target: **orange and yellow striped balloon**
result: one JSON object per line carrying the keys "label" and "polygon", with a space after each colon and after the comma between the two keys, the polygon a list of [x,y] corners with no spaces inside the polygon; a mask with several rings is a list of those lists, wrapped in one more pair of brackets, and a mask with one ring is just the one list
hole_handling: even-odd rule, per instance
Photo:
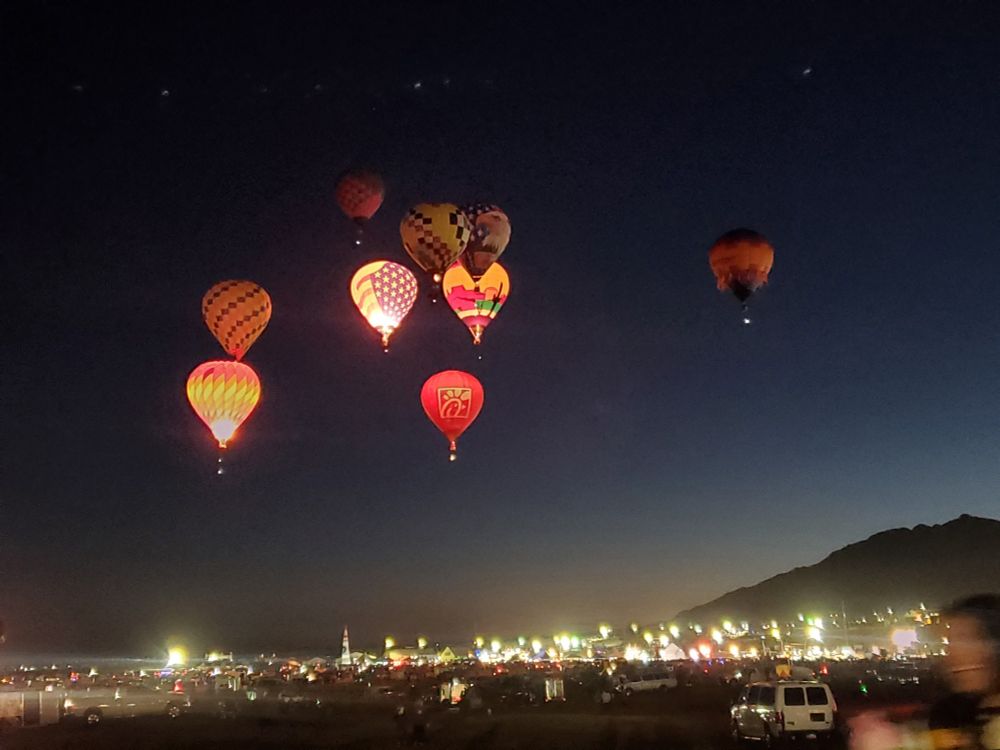
{"label": "orange and yellow striped balloon", "polygon": [[203,319],[226,353],[238,360],[242,359],[266,327],[271,317],[272,307],[270,296],[260,285],[248,280],[227,280],[215,285],[205,293],[202,302]]}
{"label": "orange and yellow striped balloon", "polygon": [[353,301],[370,326],[382,334],[382,344],[384,349],[388,350],[389,338],[412,308],[418,293],[418,282],[413,273],[406,267],[390,261],[380,260],[366,264],[355,273],[350,284],[350,290]]}
{"label": "orange and yellow striped balloon", "polygon": [[221,447],[225,448],[237,430],[253,411],[259,401],[261,393],[260,381],[253,369],[244,363],[225,360],[205,362],[194,369],[189,376],[186,387],[188,399],[194,411],[209,428]]}

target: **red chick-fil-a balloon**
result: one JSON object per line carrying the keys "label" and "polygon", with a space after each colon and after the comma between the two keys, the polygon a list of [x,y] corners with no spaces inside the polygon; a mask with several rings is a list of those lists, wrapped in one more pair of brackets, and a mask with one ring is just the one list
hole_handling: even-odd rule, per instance
{"label": "red chick-fil-a balloon", "polygon": [[456,370],[446,370],[433,375],[424,383],[421,393],[422,406],[428,417],[450,442],[450,453],[449,460],[454,461],[456,457],[456,441],[475,420],[481,411],[484,401],[484,390],[479,380],[469,373]]}

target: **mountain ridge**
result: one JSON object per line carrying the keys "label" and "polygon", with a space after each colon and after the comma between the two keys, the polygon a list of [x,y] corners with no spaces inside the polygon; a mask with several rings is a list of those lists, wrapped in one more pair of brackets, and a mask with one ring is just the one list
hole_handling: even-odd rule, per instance
{"label": "mountain ridge", "polygon": [[753,585],[737,588],[705,603],[678,613],[675,618],[680,621],[712,621],[724,618],[748,620],[790,619],[803,612],[823,616],[846,609],[849,616],[860,616],[888,608],[912,607],[922,603],[935,607],[943,606],[961,596],[988,591],[1000,592],[1000,520],[964,514],[942,524],[887,529],[833,551],[816,563],[776,574]]}

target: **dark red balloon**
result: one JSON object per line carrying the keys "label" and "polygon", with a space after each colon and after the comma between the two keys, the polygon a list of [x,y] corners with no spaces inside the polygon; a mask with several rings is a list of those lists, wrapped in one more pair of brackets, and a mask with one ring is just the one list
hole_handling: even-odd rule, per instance
{"label": "dark red balloon", "polygon": [[384,184],[380,176],[375,172],[359,170],[355,170],[346,173],[341,178],[336,189],[336,201],[341,209],[346,215],[357,223],[362,224],[371,218],[381,206],[384,196]]}

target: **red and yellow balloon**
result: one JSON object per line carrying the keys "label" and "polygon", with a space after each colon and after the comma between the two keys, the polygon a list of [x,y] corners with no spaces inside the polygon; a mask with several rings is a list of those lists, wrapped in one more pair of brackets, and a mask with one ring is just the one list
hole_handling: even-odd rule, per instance
{"label": "red and yellow balloon", "polygon": [[424,384],[421,391],[421,402],[424,410],[430,420],[442,433],[449,442],[449,460],[455,461],[457,448],[456,441],[477,418],[482,408],[484,400],[484,390],[479,380],[469,373],[456,370],[446,370],[431,376]]}
{"label": "red and yellow balloon", "polygon": [[335,197],[337,204],[346,216],[360,225],[366,223],[378,211],[384,199],[384,184],[380,175],[375,172],[367,170],[352,170],[347,172],[341,177],[336,188]]}
{"label": "red and yellow balloon", "polygon": [[475,345],[479,345],[485,329],[500,311],[510,293],[510,281],[506,270],[498,263],[492,263],[476,282],[462,264],[455,263],[446,271],[442,284],[443,293],[450,307],[470,331]]}
{"label": "red and yellow balloon", "polygon": [[362,266],[354,275],[351,281],[350,290],[353,301],[370,326],[381,334],[383,349],[388,350],[390,336],[409,312],[415,302],[418,292],[418,282],[413,273],[406,267],[390,261],[378,260]]}
{"label": "red and yellow balloon", "polygon": [[236,432],[254,410],[260,398],[261,388],[259,379],[253,369],[241,362],[224,360],[206,362],[193,369],[187,380],[187,396],[193,410],[208,427],[219,444],[219,448],[225,448]]}
{"label": "red and yellow balloon", "polygon": [[270,296],[260,285],[248,280],[228,280],[216,284],[205,293],[202,302],[202,312],[204,321],[225,352],[240,361],[266,328],[272,313],[272,304]]}

